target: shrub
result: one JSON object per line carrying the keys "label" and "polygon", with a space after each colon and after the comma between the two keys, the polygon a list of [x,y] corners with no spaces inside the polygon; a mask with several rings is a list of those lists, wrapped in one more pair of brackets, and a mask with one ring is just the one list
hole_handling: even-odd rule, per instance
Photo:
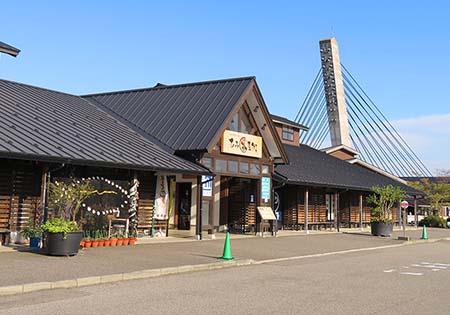
{"label": "shrub", "polygon": [[432,227],[445,228],[446,226],[446,220],[437,215],[430,215],[426,217],[419,222],[419,225],[422,226],[424,225],[428,227]]}
{"label": "shrub", "polygon": [[75,222],[71,221],[67,221],[63,219],[59,218],[54,218],[54,219],[46,221],[41,227],[41,228],[43,232],[56,233],[64,233],[75,232],[79,230],[77,225]]}

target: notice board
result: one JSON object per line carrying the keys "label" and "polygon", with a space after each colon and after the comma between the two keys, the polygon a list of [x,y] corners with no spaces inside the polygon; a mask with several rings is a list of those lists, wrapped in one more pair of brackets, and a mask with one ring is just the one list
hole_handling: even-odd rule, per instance
{"label": "notice board", "polygon": [[257,207],[258,212],[263,220],[276,220],[276,217],[271,207],[266,207],[261,206]]}

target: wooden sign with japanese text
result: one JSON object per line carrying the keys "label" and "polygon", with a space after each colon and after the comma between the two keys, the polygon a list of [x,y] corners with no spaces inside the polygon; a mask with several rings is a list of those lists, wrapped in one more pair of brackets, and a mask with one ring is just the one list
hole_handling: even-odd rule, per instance
{"label": "wooden sign with japanese text", "polygon": [[259,206],[257,209],[260,215],[262,220],[276,220],[276,217],[271,207],[267,207]]}
{"label": "wooden sign with japanese text", "polygon": [[250,157],[261,158],[262,156],[262,138],[258,136],[251,135],[233,131],[227,130],[223,133],[221,149],[222,153],[225,153]]}

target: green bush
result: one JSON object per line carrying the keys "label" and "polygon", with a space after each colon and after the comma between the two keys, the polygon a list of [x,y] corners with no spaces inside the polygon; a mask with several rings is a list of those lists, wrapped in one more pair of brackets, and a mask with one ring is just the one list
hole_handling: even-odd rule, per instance
{"label": "green bush", "polygon": [[432,227],[445,228],[446,226],[446,220],[437,215],[430,215],[426,217],[419,222],[419,225],[422,226],[424,225],[428,227]]}
{"label": "green bush", "polygon": [[64,233],[75,232],[79,230],[77,225],[76,223],[72,221],[68,221],[60,218],[54,218],[54,219],[46,221],[41,227],[41,228],[43,232],[54,233]]}

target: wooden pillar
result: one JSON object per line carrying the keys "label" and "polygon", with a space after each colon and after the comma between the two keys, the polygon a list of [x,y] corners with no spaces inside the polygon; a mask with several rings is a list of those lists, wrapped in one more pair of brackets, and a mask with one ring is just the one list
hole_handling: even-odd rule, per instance
{"label": "wooden pillar", "polygon": [[400,201],[398,204],[398,222],[400,228],[402,224],[401,215],[401,210]]}
{"label": "wooden pillar", "polygon": [[338,195],[336,192],[333,196],[333,202],[334,220],[335,230],[338,230],[338,203],[337,198],[338,200]]}
{"label": "wooden pillar", "polygon": [[307,187],[305,191],[305,196],[304,200],[305,204],[305,230],[306,234],[309,234],[308,225],[308,219],[309,195],[309,191]]}
{"label": "wooden pillar", "polygon": [[363,196],[360,192],[359,197],[360,219],[360,228],[362,232],[363,229]]}
{"label": "wooden pillar", "polygon": [[197,186],[196,207],[196,232],[197,238],[198,240],[202,240],[202,190],[201,192],[202,185],[201,184],[202,178],[201,176],[197,176]]}
{"label": "wooden pillar", "polygon": [[418,211],[417,202],[417,198],[418,197],[414,196],[414,208],[415,228],[418,228]]}

